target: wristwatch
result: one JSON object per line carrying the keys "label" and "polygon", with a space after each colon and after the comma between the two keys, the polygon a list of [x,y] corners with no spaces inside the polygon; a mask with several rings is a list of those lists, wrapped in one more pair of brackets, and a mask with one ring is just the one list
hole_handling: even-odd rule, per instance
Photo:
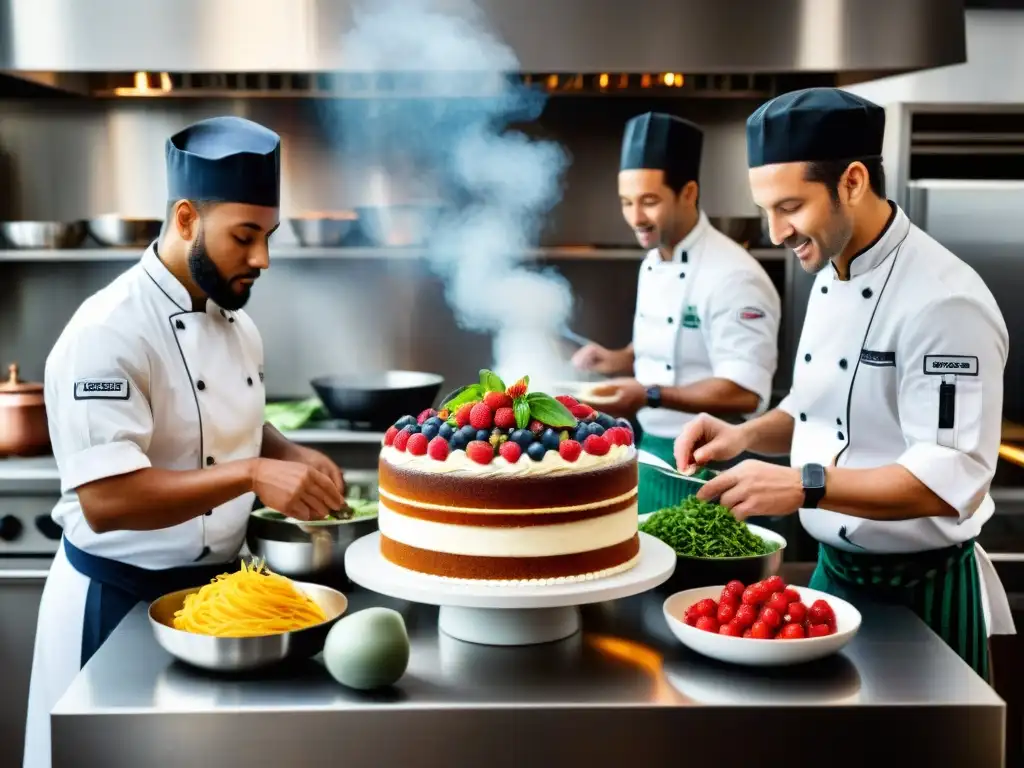
{"label": "wristwatch", "polygon": [[647,402],[648,407],[655,408],[660,408],[662,403],[661,396],[661,390],[660,386],[654,385],[646,388]]}
{"label": "wristwatch", "polygon": [[804,493],[804,499],[803,508],[815,509],[825,494],[825,468],[819,464],[809,463],[802,466],[801,476]]}

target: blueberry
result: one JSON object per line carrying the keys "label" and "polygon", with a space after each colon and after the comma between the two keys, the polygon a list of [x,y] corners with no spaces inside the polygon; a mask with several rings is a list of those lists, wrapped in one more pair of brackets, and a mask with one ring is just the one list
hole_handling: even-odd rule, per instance
{"label": "blueberry", "polygon": [[619,418],[615,420],[615,425],[627,429],[631,433],[633,433],[633,428],[632,423],[627,419],[623,418]]}
{"label": "blueberry", "polygon": [[459,433],[463,435],[467,438],[467,442],[476,439],[477,430],[470,425],[465,425],[459,429]]}
{"label": "blueberry", "polygon": [[587,424],[580,424],[575,431],[574,439],[581,444],[583,443],[590,434],[589,425]]}
{"label": "blueberry", "polygon": [[407,432],[411,434],[415,434],[420,432],[420,426],[414,423],[412,424],[408,424],[403,427],[401,431]]}
{"label": "blueberry", "polygon": [[422,425],[421,432],[428,440],[431,440],[439,434],[439,425],[430,423],[427,421]]}
{"label": "blueberry", "polygon": [[427,419],[423,422],[423,426],[431,425],[436,427],[440,427],[445,421],[440,418],[435,416]]}
{"label": "blueberry", "polygon": [[450,446],[452,450],[464,450],[470,441],[469,437],[468,437],[460,431],[455,433],[450,440]]}
{"label": "blueberry", "polygon": [[511,432],[510,440],[518,444],[523,450],[527,450],[534,441],[534,436],[528,429],[518,429]]}
{"label": "blueberry", "polygon": [[475,439],[479,441],[488,442],[490,438],[490,433],[487,429],[483,429],[475,431]]}
{"label": "blueberry", "polygon": [[591,435],[599,435],[599,436],[604,434],[605,428],[600,424],[596,422],[593,422],[588,425],[588,433]]}
{"label": "blueberry", "polygon": [[441,422],[443,423],[439,426],[438,435],[446,440],[450,440],[453,435],[454,435],[455,431],[447,422]]}
{"label": "blueberry", "polygon": [[605,429],[611,428],[616,425],[615,419],[609,415],[604,413],[600,413],[597,417],[596,422],[600,425]]}
{"label": "blueberry", "polygon": [[527,450],[527,454],[533,461],[541,461],[546,453],[547,449],[542,442],[533,442]]}
{"label": "blueberry", "polygon": [[548,450],[557,450],[560,440],[558,432],[551,428],[547,428],[541,436],[541,442]]}
{"label": "blueberry", "polygon": [[413,426],[417,425],[417,421],[415,417],[410,415],[406,415],[401,418],[395,423],[395,427],[400,430],[407,426],[413,425]]}

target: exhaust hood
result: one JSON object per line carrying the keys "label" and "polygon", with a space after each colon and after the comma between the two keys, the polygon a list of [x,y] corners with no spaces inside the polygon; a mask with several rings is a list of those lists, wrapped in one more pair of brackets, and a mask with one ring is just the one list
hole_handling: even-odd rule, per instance
{"label": "exhaust hood", "polygon": [[[585,0],[475,0],[494,32],[512,48],[519,60],[518,75],[596,78],[597,88],[623,75],[688,78],[743,75],[747,78],[816,75],[838,84],[965,62],[964,0]],[[52,87],[98,75],[147,73],[165,86],[175,78],[201,73],[221,78],[226,89],[237,86],[239,75],[286,77],[353,71],[341,41],[360,8],[359,0],[13,0],[0,0],[0,71]],[[466,0],[435,0],[430,7],[458,14],[465,13]]]}

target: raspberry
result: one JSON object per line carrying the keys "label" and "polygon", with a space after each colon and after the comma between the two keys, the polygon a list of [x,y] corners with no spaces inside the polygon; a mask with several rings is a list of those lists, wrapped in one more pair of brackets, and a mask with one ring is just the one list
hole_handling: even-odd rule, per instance
{"label": "raspberry", "polygon": [[585,404],[579,403],[568,408],[572,415],[579,420],[585,420],[590,417],[595,415],[596,413],[593,408]]}
{"label": "raspberry", "polygon": [[584,450],[589,454],[601,456],[607,454],[610,449],[611,445],[608,439],[603,435],[596,435],[592,434],[587,437],[583,444]]}
{"label": "raspberry", "polygon": [[402,430],[394,437],[393,447],[400,451],[405,451],[411,435],[411,433]]}
{"label": "raspberry", "polygon": [[429,418],[431,418],[437,415],[437,412],[433,409],[426,409],[419,414],[417,418],[417,423],[421,424]]}
{"label": "raspberry", "polygon": [[456,413],[456,422],[459,427],[463,427],[469,425],[471,420],[470,415],[475,404],[469,403],[460,407]]}
{"label": "raspberry", "polygon": [[515,399],[525,396],[527,389],[527,385],[524,379],[520,379],[514,384],[507,388],[506,393],[510,398]]}
{"label": "raspberry", "polygon": [[522,449],[520,445],[514,442],[508,441],[501,444],[499,451],[500,455],[507,461],[510,463],[516,463],[519,459],[522,453]]}
{"label": "raspberry", "polygon": [[568,462],[573,462],[577,460],[582,451],[582,447],[580,443],[574,440],[564,440],[559,443],[558,451],[561,457]]}
{"label": "raspberry", "polygon": [[530,432],[537,435],[541,434],[546,428],[540,421],[536,420],[532,420],[529,424],[528,428]]}
{"label": "raspberry", "polygon": [[605,430],[604,435],[609,441],[611,445],[616,446],[621,445],[625,445],[625,438],[622,434],[622,428],[618,427],[612,427]]}
{"label": "raspberry", "polygon": [[419,432],[411,435],[407,442],[407,451],[413,455],[426,455],[428,444],[427,436]]}
{"label": "raspberry", "polygon": [[431,458],[441,461],[445,460],[449,454],[449,446],[448,441],[444,438],[439,436],[431,440],[428,446],[427,451]]}
{"label": "raspberry", "polygon": [[571,409],[574,405],[575,406],[579,404],[577,400],[572,397],[568,395],[559,395],[554,398],[556,400],[567,408]]}
{"label": "raspberry", "polygon": [[399,431],[396,427],[392,426],[388,428],[385,434],[384,441],[384,446],[391,446],[394,442],[395,438]]}
{"label": "raspberry", "polygon": [[478,429],[488,429],[492,426],[493,420],[493,414],[489,406],[482,402],[474,405],[470,412],[470,423],[473,428]]}
{"label": "raspberry", "polygon": [[481,464],[487,464],[492,461],[494,454],[494,448],[487,442],[474,440],[467,445],[465,452],[470,459]]}
{"label": "raspberry", "polygon": [[513,429],[517,426],[513,408],[509,407],[501,407],[494,412],[494,426],[503,429]]}
{"label": "raspberry", "polygon": [[511,408],[513,404],[512,398],[504,392],[489,392],[484,395],[483,401],[491,410],[495,412],[501,408]]}

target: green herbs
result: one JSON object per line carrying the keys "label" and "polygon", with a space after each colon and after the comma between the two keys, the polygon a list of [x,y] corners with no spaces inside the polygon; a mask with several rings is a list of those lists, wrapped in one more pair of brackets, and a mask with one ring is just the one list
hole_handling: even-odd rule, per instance
{"label": "green herbs", "polygon": [[746,524],[737,520],[728,509],[721,505],[703,501],[692,496],[676,506],[666,508],[656,512],[639,526],[640,531],[652,535],[672,547],[681,556],[711,558],[745,557],[769,554],[778,548],[777,543],[765,541],[750,531]]}

